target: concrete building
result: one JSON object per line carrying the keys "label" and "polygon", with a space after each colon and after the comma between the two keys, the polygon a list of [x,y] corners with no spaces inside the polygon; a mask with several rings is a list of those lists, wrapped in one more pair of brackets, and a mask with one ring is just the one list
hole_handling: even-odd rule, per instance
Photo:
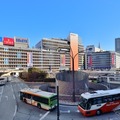
{"label": "concrete building", "polygon": [[90,52],[88,53],[93,52],[97,52],[104,51],[102,49],[98,48],[93,45],[88,45],[86,48],[86,52]]}
{"label": "concrete building", "polygon": [[77,34],[71,33],[70,33],[67,39],[51,38],[52,39],[44,38],[40,41],[37,43],[35,47],[41,50],[41,57],[43,64],[42,62],[41,67],[43,67],[43,69],[49,69],[50,71],[53,70],[59,70],[57,69],[62,70],[66,69],[68,70],[72,69],[72,64],[73,66],[72,59],[74,59],[74,70],[78,70],[79,68],[83,68],[84,60],[84,46],[79,42],[79,38]]}
{"label": "concrete building", "polygon": [[99,70],[103,69],[101,70],[106,69],[113,69],[120,68],[120,54],[116,52],[108,51],[103,51],[101,52],[96,52],[86,53],[85,58],[86,62],[85,60],[86,65],[85,63],[85,69],[101,69]]}
{"label": "concrete building", "polygon": [[16,37],[14,38],[4,37],[0,37],[0,68],[3,69],[24,68],[30,67],[34,66],[32,67],[37,67],[39,68],[41,63],[40,59],[40,55],[41,53],[39,49],[32,49],[28,48],[29,46],[28,39],[24,38],[20,38]]}
{"label": "concrete building", "polygon": [[120,38],[116,38],[115,41],[115,50],[116,52],[120,52]]}
{"label": "concrete building", "polygon": [[34,67],[39,68],[46,71],[53,71],[64,70],[62,69],[68,70],[72,69],[72,59],[74,59],[74,70],[78,70],[79,68],[83,68],[84,60],[84,46],[80,43],[79,42],[79,38],[77,34],[71,33],[70,34],[67,39],[50,38],[52,39],[44,38],[39,42],[36,44],[36,48],[33,49],[29,48],[29,40],[26,38],[16,37],[12,38],[6,37],[0,37],[0,68],[5,69],[18,68],[22,67],[23,68]]}

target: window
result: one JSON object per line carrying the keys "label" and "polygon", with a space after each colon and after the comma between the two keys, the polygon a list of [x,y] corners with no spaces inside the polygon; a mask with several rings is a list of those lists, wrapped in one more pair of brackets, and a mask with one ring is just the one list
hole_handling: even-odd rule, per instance
{"label": "window", "polygon": [[108,96],[108,102],[111,102],[112,100],[112,96]]}
{"label": "window", "polygon": [[101,104],[102,102],[102,98],[97,98],[97,104]]}
{"label": "window", "polygon": [[107,102],[108,100],[106,95],[104,98],[103,96],[103,103]]}
{"label": "window", "polygon": [[56,95],[52,97],[51,96],[50,101],[53,101],[57,99],[57,95]]}
{"label": "window", "polygon": [[37,96],[33,96],[33,100],[46,104],[50,103],[49,102],[47,98],[45,98]]}

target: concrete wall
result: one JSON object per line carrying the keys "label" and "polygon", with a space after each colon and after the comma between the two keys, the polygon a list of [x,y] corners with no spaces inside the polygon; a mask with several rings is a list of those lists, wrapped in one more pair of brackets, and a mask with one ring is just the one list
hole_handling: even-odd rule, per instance
{"label": "concrete wall", "polygon": [[[59,88],[60,95],[61,94],[72,95],[73,91],[73,83],[72,72],[70,71],[65,71],[60,73],[59,74],[58,72],[57,77]],[[86,86],[88,85],[88,74],[84,72],[79,71],[75,71],[74,74],[75,78],[74,76],[75,84],[75,91],[76,95],[81,93],[82,92],[86,90]]]}

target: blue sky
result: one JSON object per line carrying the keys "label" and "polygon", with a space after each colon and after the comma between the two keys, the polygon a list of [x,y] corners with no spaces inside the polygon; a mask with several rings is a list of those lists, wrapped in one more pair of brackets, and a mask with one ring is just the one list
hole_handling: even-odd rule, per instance
{"label": "blue sky", "polygon": [[0,0],[0,37],[12,37],[16,36],[18,37],[29,38],[30,43],[30,47],[34,46],[38,42],[43,38],[67,38],[70,32],[76,33],[80,36],[82,40],[82,44],[86,47],[88,45],[95,45],[97,48],[99,43],[100,43],[102,49],[107,50],[114,50],[115,44],[115,38],[116,38],[120,37],[120,0],[18,0]]}

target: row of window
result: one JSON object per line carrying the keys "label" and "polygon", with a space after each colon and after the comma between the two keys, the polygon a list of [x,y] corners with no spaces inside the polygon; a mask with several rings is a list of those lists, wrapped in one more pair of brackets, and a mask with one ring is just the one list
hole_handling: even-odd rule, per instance
{"label": "row of window", "polygon": [[[38,102],[40,102],[45,104],[49,104],[49,99],[43,97],[30,95],[30,94],[21,93],[22,97],[23,97],[34,100]],[[55,99],[54,97],[53,99]]]}
{"label": "row of window", "polygon": [[101,97],[93,98],[89,100],[89,103],[91,103],[91,105],[99,104],[103,103],[110,102],[118,100],[120,100],[120,94],[116,94],[116,95],[105,96]]}

